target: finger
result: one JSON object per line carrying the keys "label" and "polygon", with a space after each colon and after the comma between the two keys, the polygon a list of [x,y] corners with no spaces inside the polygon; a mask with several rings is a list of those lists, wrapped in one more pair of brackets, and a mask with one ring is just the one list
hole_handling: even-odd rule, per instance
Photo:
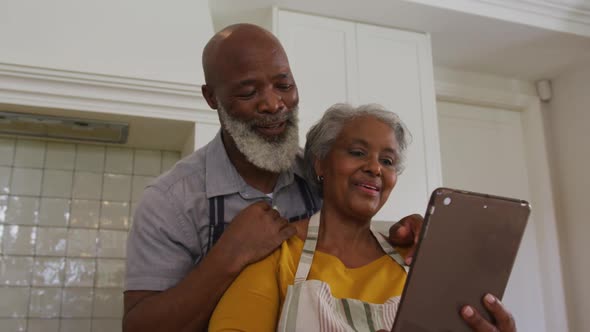
{"label": "finger", "polygon": [[268,213],[269,213],[269,214],[273,220],[277,220],[277,219],[281,218],[280,212],[275,209],[270,209]]}
{"label": "finger", "polygon": [[411,245],[412,241],[411,233],[411,229],[409,225],[403,219],[392,226],[389,231],[389,239],[391,243],[395,246],[405,247]]}
{"label": "finger", "polygon": [[489,322],[485,319],[472,307],[467,305],[461,309],[461,315],[464,320],[467,324],[473,331],[480,332],[499,332],[499,330]]}
{"label": "finger", "polygon": [[252,205],[258,205],[265,211],[271,210],[272,208],[272,207],[268,202],[264,200],[261,200],[257,202]]}
{"label": "finger", "polygon": [[415,221],[410,223],[412,228],[413,242],[413,244],[410,250],[409,250],[405,260],[407,265],[411,265],[417,248],[422,227],[423,223],[423,218],[419,215],[413,215],[414,220]]}
{"label": "finger", "polygon": [[486,308],[493,316],[496,322],[497,327],[501,331],[516,331],[516,326],[515,321],[512,315],[496,297],[491,294],[486,294],[483,299],[483,303]]}
{"label": "finger", "polygon": [[292,236],[296,235],[297,231],[296,227],[294,225],[287,223],[286,225],[282,227],[279,231],[279,237],[280,243],[292,237]]}

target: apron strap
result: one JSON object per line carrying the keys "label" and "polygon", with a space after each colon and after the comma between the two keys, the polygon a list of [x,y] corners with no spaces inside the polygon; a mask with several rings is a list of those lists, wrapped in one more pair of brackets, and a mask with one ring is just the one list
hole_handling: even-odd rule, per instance
{"label": "apron strap", "polygon": [[386,237],[382,234],[378,232],[371,227],[371,231],[373,235],[378,241],[381,247],[385,253],[389,256],[402,267],[407,274],[409,271],[409,266],[405,264],[404,258],[399,253],[395,248],[391,246]]}
{"label": "apron strap", "polygon": [[[306,238],[300,260],[296,271],[294,284],[299,284],[306,280],[307,280],[310,270],[317,244],[321,212],[316,212],[310,219]],[[378,241],[383,251],[397,263],[408,273],[410,267],[406,265],[403,258],[389,243],[386,237],[375,230],[371,226],[371,231],[373,235]]]}
{"label": "apron strap", "polygon": [[209,230],[208,245],[207,250],[209,251],[213,245],[217,242],[224,230],[225,225],[224,218],[224,196],[217,196],[209,199]]}
{"label": "apron strap", "polygon": [[305,205],[305,213],[301,215],[296,216],[289,218],[289,222],[292,222],[300,220],[309,218],[320,210],[316,203],[314,199],[310,189],[306,181],[302,178],[296,174],[294,174],[294,178],[297,183],[300,193]]}
{"label": "apron strap", "polygon": [[306,280],[307,280],[313,259],[317,243],[319,228],[320,217],[321,213],[317,212],[310,218],[308,226],[307,235],[301,255],[296,272],[294,284],[298,284]]}

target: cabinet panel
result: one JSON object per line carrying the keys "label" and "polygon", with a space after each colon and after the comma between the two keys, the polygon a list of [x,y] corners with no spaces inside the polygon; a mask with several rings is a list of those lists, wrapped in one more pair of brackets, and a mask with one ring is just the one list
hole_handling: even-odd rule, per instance
{"label": "cabinet panel", "polygon": [[305,145],[305,135],[310,127],[317,121],[328,107],[337,102],[355,102],[355,97],[351,92],[356,91],[355,87],[354,69],[356,64],[354,42],[354,23],[282,11],[278,12],[278,35],[288,55],[290,63],[300,94],[300,145]]}
{"label": "cabinet panel", "polygon": [[286,49],[300,92],[300,129],[301,145],[308,128],[319,119],[328,106],[338,102],[348,102],[356,105],[364,103],[378,103],[398,113],[413,135],[413,141],[409,147],[406,168],[388,202],[374,219],[391,221],[412,213],[424,213],[428,197],[431,191],[441,184],[439,148],[430,42],[428,35],[279,10],[275,16],[275,31]]}
{"label": "cabinet panel", "polygon": [[431,59],[428,36],[422,34],[366,25],[357,23],[356,37],[358,59],[359,103],[378,103],[397,113],[412,133],[412,141],[408,148],[405,171],[398,177],[398,182],[387,203],[374,219],[381,220],[394,220],[402,216],[413,213],[423,213],[431,190],[440,184],[440,163]]}

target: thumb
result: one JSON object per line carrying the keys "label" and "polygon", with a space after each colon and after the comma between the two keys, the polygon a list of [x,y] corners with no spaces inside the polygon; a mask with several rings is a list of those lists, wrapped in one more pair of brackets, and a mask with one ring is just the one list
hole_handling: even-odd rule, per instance
{"label": "thumb", "polygon": [[411,227],[408,223],[402,220],[391,227],[389,231],[389,238],[391,245],[403,247],[408,246],[412,244],[413,240],[412,232]]}

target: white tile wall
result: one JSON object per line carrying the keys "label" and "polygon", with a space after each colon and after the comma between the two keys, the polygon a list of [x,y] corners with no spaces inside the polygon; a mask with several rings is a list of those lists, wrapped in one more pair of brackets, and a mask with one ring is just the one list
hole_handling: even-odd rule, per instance
{"label": "white tile wall", "polygon": [[73,172],[65,170],[58,170],[46,169],[43,174],[42,195],[46,197],[58,197],[67,198],[71,197],[72,190]]}
{"label": "white tile wall", "polygon": [[78,148],[76,158],[75,169],[80,171],[84,171],[101,172],[104,170],[105,152],[105,147],[101,146],[89,145],[78,145]]}
{"label": "white tile wall", "polygon": [[6,318],[10,317],[14,318],[27,316],[30,290],[28,287],[0,287],[0,297],[3,301],[0,301],[0,317],[4,317]]}
{"label": "white tile wall", "polygon": [[5,319],[1,319],[0,317],[0,331],[16,331],[20,332],[23,331],[27,331],[26,325],[27,323],[26,319],[9,319],[11,318]]}
{"label": "white tile wall", "polygon": [[91,330],[91,320],[89,319],[62,319],[60,322],[60,332],[90,332]]}
{"label": "white tile wall", "polygon": [[96,287],[106,287],[119,288],[123,287],[123,280],[125,265],[125,261],[122,259],[98,259],[97,262]]}
{"label": "white tile wall", "polygon": [[65,277],[65,287],[93,287],[94,283],[95,276],[96,270],[96,260],[94,259],[73,258],[67,260],[66,264]]}
{"label": "white tile wall", "polygon": [[130,175],[126,175],[114,174],[109,173],[104,175],[103,184],[102,199],[112,201],[121,201],[126,202],[130,200],[131,194],[131,181],[132,179]]}
{"label": "white tile wall", "polygon": [[72,170],[74,169],[76,153],[76,146],[73,144],[63,143],[49,142],[47,146],[47,151],[45,163],[45,168],[48,169]]}
{"label": "white tile wall", "polygon": [[0,165],[13,165],[14,153],[15,144],[15,140],[12,139],[0,138]]}
{"label": "white tile wall", "polygon": [[37,228],[35,227],[15,225],[6,225],[4,230],[3,239],[3,254],[8,255],[33,255],[34,251]]}
{"label": "white tile wall", "polygon": [[133,212],[145,186],[161,173],[169,169],[180,157],[179,152],[127,148],[95,145],[0,138],[0,331],[63,332],[120,331],[123,309],[122,292],[125,264],[126,239]]}
{"label": "white tile wall", "polygon": [[42,171],[41,169],[21,168],[13,168],[12,175],[12,182],[10,190],[10,193],[14,195],[20,195],[39,196],[41,191]]}
{"label": "white tile wall", "polygon": [[63,293],[61,307],[61,317],[90,318],[92,313],[93,288],[64,288]]}
{"label": "white tile wall", "polygon": [[122,292],[118,289],[95,289],[94,298],[93,313],[94,317],[109,318],[121,318],[123,315],[123,296]]}
{"label": "white tile wall", "polygon": [[0,224],[6,222],[6,216],[8,205],[8,196],[4,196],[0,195]]}
{"label": "white tile wall", "polygon": [[140,175],[144,175],[155,176],[159,175],[161,170],[161,151],[145,150],[136,150],[134,158],[134,169],[133,167],[134,174]]}
{"label": "white tile wall", "polygon": [[35,254],[42,256],[64,256],[66,251],[66,247],[67,237],[68,233],[66,228],[48,227],[39,227],[37,233],[36,245]]}
{"label": "white tile wall", "polygon": [[73,198],[79,199],[83,199],[100,200],[101,196],[103,179],[102,181],[103,173],[83,172],[75,172],[74,175]]}
{"label": "white tile wall", "polygon": [[32,278],[32,284],[35,286],[60,286],[63,284],[64,276],[64,270],[65,258],[54,258],[36,257],[34,264]]}
{"label": "white tile wall", "polygon": [[97,319],[93,321],[92,330],[92,332],[120,332],[122,329],[120,319]]}
{"label": "white tile wall", "polygon": [[127,230],[129,227],[129,222],[130,208],[128,202],[121,202],[103,201],[102,204],[100,214],[100,227],[107,229],[116,229]]}
{"label": "white tile wall", "polygon": [[98,228],[99,223],[100,207],[100,201],[96,200],[72,200],[71,212],[70,217],[70,227],[93,228]]}
{"label": "white tile wall", "polygon": [[70,215],[70,199],[52,198],[41,198],[40,207],[38,217],[40,227],[41,226],[50,226],[67,227]]}
{"label": "white tile wall", "polygon": [[45,318],[54,318],[59,316],[61,303],[62,289],[60,288],[32,288],[30,295],[29,310],[28,317]]}
{"label": "white tile wall", "polygon": [[139,201],[145,187],[155,179],[155,177],[147,176],[133,176],[132,183],[132,193],[131,198],[133,202],[135,202]]}
{"label": "white tile wall", "polygon": [[69,229],[67,243],[68,241],[67,254],[68,257],[96,257],[96,246],[98,241],[97,237],[98,233],[97,230],[89,229]]}
{"label": "white tile wall", "polygon": [[46,147],[46,143],[41,141],[25,140],[16,140],[16,151],[14,161],[14,166],[20,167],[35,168],[42,168],[44,164],[45,155]]}
{"label": "white tile wall", "polygon": [[27,322],[27,328],[28,332],[59,332],[59,323],[60,323],[59,319],[29,319]]}
{"label": "white tile wall", "polygon": [[8,194],[10,190],[10,180],[12,168],[8,167],[0,167],[0,194]]}
{"label": "white tile wall", "polygon": [[29,257],[9,256],[5,256],[0,258],[0,285],[25,286],[30,285],[31,273],[33,266],[33,258]]}
{"label": "white tile wall", "polygon": [[133,170],[133,154],[127,149],[111,147],[107,147],[106,158],[105,172],[121,174],[132,174]]}
{"label": "white tile wall", "polygon": [[6,216],[6,224],[32,225],[36,225],[38,223],[38,219],[39,199],[35,197],[17,196],[11,196],[8,200],[8,206]]}

